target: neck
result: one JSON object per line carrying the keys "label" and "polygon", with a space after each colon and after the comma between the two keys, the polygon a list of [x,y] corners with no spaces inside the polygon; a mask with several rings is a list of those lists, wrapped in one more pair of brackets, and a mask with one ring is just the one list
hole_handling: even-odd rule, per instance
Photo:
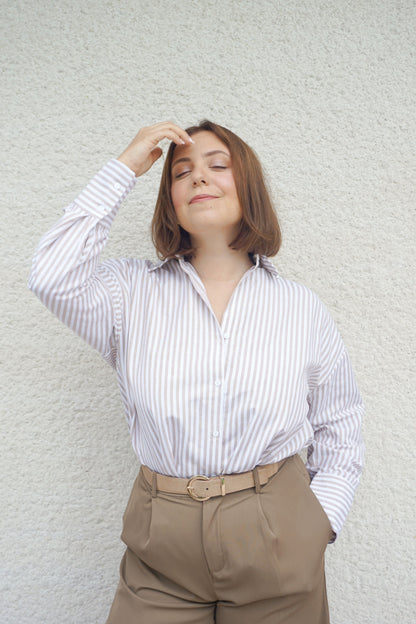
{"label": "neck", "polygon": [[202,245],[198,246],[191,262],[200,276],[202,280],[215,281],[230,281],[238,279],[253,265],[248,253],[242,251],[234,250],[223,244],[206,246]]}

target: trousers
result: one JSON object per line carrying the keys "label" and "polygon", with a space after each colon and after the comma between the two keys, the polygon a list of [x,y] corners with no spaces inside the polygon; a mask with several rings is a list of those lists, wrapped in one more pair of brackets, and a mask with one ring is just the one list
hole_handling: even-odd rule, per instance
{"label": "trousers", "polygon": [[285,460],[278,471],[265,485],[211,498],[202,502],[185,495],[159,492],[154,497],[141,469],[135,482],[123,518],[122,539],[127,546],[120,566],[120,580],[106,624],[252,624],[329,624],[329,617],[326,590],[324,555],[332,530],[327,516],[310,487],[310,477],[301,458],[295,455]]}

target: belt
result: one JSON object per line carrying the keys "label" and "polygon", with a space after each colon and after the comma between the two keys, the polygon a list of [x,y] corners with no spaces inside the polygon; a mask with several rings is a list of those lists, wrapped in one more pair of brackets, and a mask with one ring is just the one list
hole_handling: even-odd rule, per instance
{"label": "belt", "polygon": [[286,460],[284,459],[276,463],[258,466],[251,471],[235,474],[210,477],[203,475],[198,475],[194,476],[189,479],[185,478],[171,477],[153,471],[143,464],[141,468],[146,481],[152,486],[152,495],[155,496],[157,490],[167,493],[178,494],[186,494],[195,500],[200,501],[206,501],[212,497],[223,496],[227,494],[255,487],[258,493],[261,485],[266,484],[271,477],[276,474]]}

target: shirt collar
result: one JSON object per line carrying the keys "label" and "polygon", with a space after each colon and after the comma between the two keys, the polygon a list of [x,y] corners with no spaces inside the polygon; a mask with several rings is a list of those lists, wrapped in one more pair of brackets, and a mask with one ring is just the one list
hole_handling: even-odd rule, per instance
{"label": "shirt collar", "polygon": [[[258,254],[254,254],[253,257],[254,262],[254,266],[256,269],[260,267],[264,269],[274,277],[279,278],[279,273],[274,265],[267,256],[262,255]],[[154,271],[161,268],[166,264],[175,260],[178,260],[180,265],[185,269],[188,262],[184,258],[184,256],[177,254],[176,256],[164,259],[159,262],[155,265],[150,266],[148,269],[149,272]]]}
{"label": "shirt collar", "polygon": [[151,272],[161,268],[162,267],[168,262],[173,260],[175,258],[166,258],[166,259],[159,261],[157,264],[149,266],[148,268],[148,272]]}
{"label": "shirt collar", "polygon": [[275,266],[267,256],[258,254],[254,254],[253,258],[255,262],[255,267],[257,268],[259,267],[264,269],[268,272],[274,277],[279,278],[279,274]]}

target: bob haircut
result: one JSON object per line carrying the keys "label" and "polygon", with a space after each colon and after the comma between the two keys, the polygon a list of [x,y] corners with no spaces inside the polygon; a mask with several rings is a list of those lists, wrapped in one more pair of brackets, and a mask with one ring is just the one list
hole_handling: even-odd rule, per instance
{"label": "bob haircut", "polygon": [[[230,130],[204,119],[198,125],[187,128],[186,132],[191,136],[202,131],[213,132],[230,150],[232,168],[238,197],[242,210],[242,219],[236,236],[229,246],[233,249],[267,256],[276,256],[281,244],[281,230],[265,182],[261,165],[255,153],[246,143]],[[191,243],[190,235],[178,224],[171,196],[172,175],[171,174],[173,157],[176,145],[172,141],[168,150],[163,170],[152,223],[152,239],[160,259],[178,256],[192,257],[195,251]]]}

